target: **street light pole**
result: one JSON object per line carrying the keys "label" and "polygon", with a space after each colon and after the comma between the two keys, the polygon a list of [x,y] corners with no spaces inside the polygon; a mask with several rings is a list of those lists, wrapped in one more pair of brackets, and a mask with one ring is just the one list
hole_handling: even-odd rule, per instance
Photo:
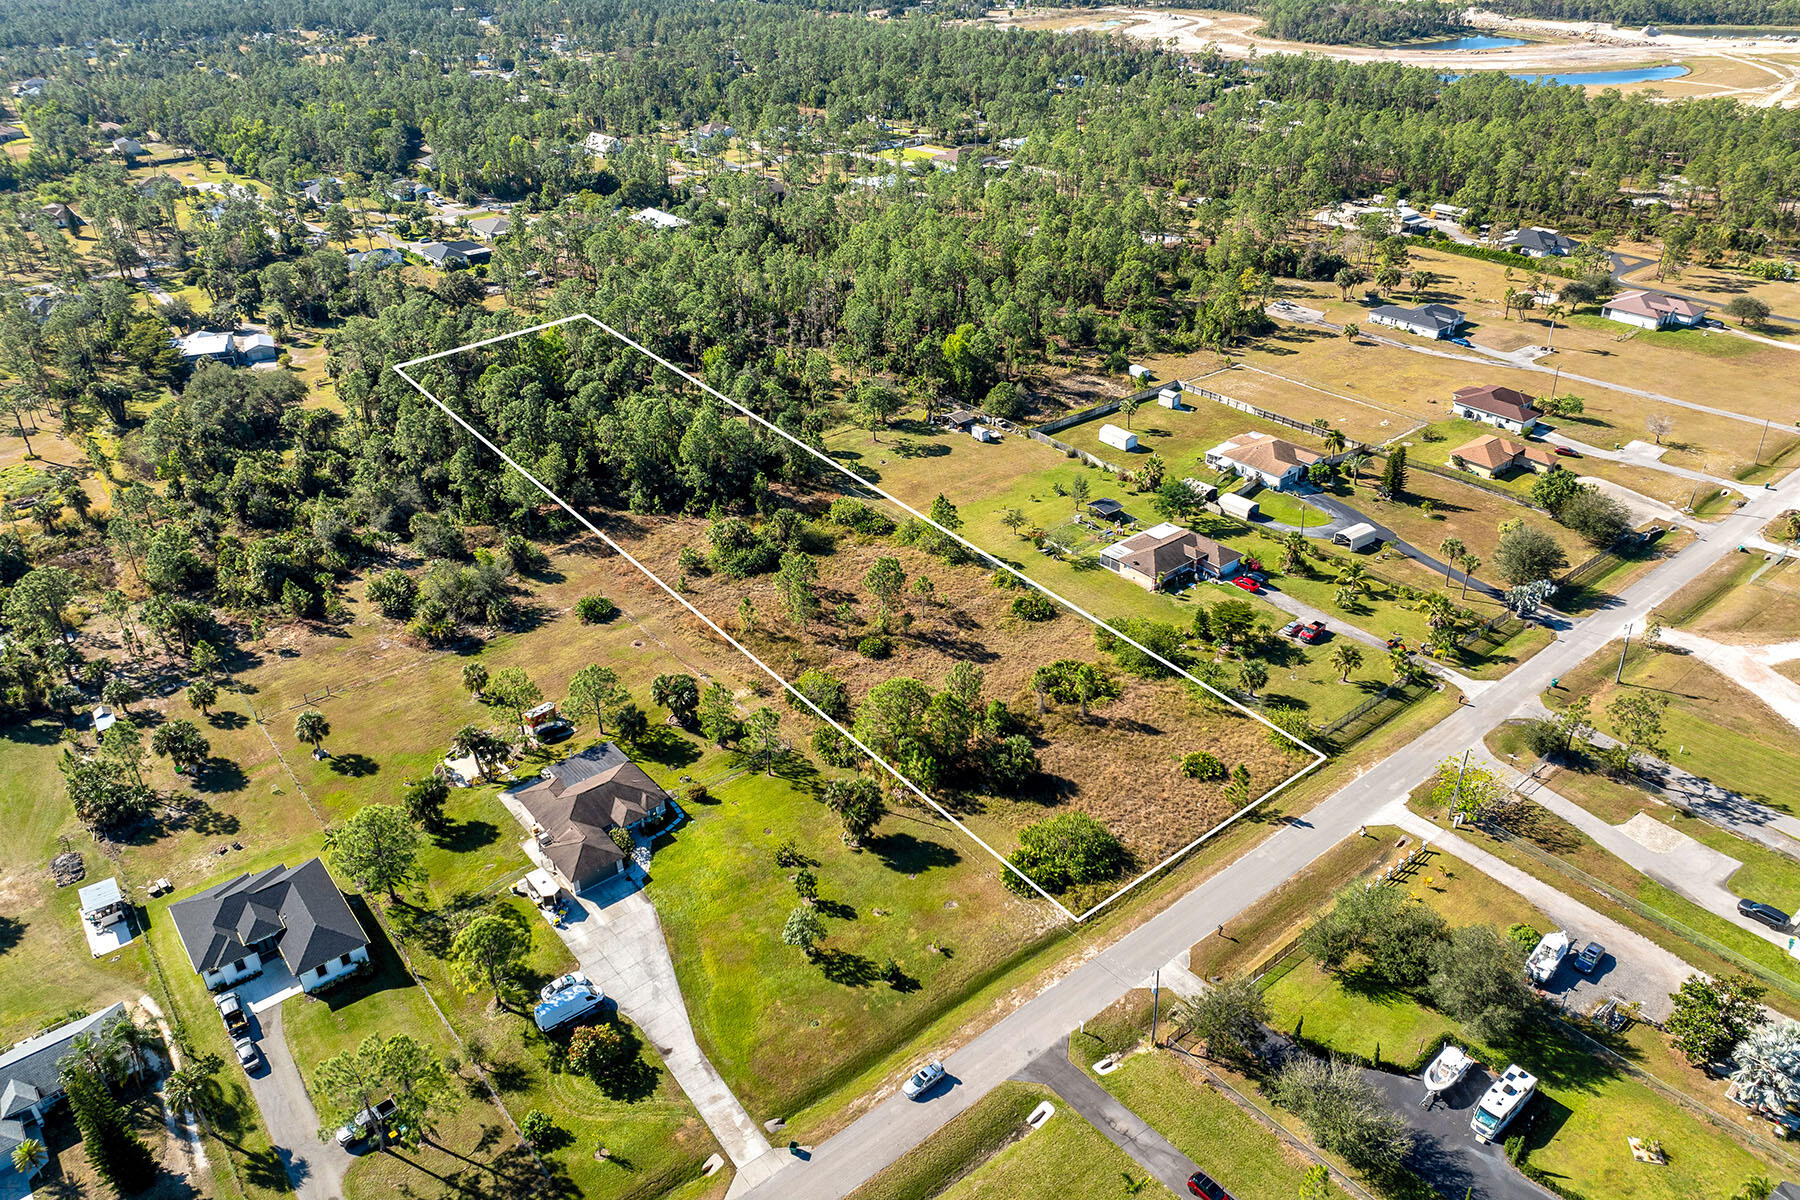
{"label": "street light pole", "polygon": [[1615,683],[1621,683],[1623,669],[1629,647],[1630,637],[1630,623],[1625,628],[1625,637],[1615,678]]}

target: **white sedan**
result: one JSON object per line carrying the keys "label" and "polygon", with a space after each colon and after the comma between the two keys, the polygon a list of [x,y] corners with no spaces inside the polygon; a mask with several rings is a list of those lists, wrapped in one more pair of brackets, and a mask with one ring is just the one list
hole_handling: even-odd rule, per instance
{"label": "white sedan", "polygon": [[942,1062],[933,1060],[922,1067],[903,1084],[902,1091],[907,1098],[917,1100],[932,1089],[945,1078],[946,1072]]}
{"label": "white sedan", "polygon": [[240,1037],[233,1040],[233,1046],[241,1066],[248,1072],[260,1064],[260,1053],[256,1044],[247,1037]]}

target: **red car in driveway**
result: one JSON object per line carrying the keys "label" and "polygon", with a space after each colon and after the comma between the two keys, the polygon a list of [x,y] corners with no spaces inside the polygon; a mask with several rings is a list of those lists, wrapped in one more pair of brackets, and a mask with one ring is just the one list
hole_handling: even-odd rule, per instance
{"label": "red car in driveway", "polygon": [[1187,1189],[1190,1194],[1203,1200],[1232,1200],[1230,1194],[1220,1185],[1202,1171],[1195,1171],[1187,1181]]}
{"label": "red car in driveway", "polygon": [[1286,635],[1310,644],[1316,644],[1324,639],[1327,634],[1325,623],[1321,620],[1307,622],[1296,620],[1282,630]]}
{"label": "red car in driveway", "polygon": [[1554,449],[1554,453],[1559,456],[1577,458],[1581,457],[1579,452],[1570,447],[1558,445]]}
{"label": "red car in driveway", "polygon": [[1233,585],[1248,592],[1255,593],[1260,592],[1260,586],[1255,579],[1248,576],[1237,576],[1228,581]]}

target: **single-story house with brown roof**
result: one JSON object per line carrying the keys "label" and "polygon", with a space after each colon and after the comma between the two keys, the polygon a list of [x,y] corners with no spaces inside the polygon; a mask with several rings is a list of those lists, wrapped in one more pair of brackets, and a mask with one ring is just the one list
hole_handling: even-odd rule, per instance
{"label": "single-story house with brown roof", "polygon": [[1204,460],[1209,467],[1219,471],[1231,470],[1244,477],[1259,479],[1264,486],[1279,490],[1301,481],[1308,467],[1325,456],[1272,435],[1247,431],[1205,452]]}
{"label": "single-story house with brown roof", "polygon": [[1693,327],[1704,322],[1708,309],[1705,305],[1667,294],[1640,290],[1623,293],[1605,302],[1601,309],[1601,315],[1608,319],[1651,330],[1673,327]]}
{"label": "single-story house with brown roof", "polygon": [[1454,392],[1451,399],[1451,410],[1455,416],[1493,426],[1521,435],[1529,435],[1538,423],[1541,415],[1532,397],[1509,387],[1494,385],[1464,387]]}
{"label": "single-story house with brown roof", "polygon": [[620,827],[631,833],[670,814],[673,800],[614,744],[604,743],[546,768],[538,779],[510,793],[534,822],[531,832],[544,859],[563,885],[578,893],[618,873],[627,864],[627,854],[614,842],[610,831]]}
{"label": "single-story house with brown roof", "polygon": [[1527,445],[1494,435],[1483,435],[1456,449],[1450,456],[1451,463],[1484,478],[1495,479],[1521,468],[1544,474],[1559,467],[1555,454],[1538,446]]}
{"label": "single-story house with brown roof", "polygon": [[1171,523],[1164,523],[1103,549],[1100,553],[1101,565],[1144,588],[1153,591],[1192,579],[1227,577],[1239,571],[1241,555],[1212,539]]}

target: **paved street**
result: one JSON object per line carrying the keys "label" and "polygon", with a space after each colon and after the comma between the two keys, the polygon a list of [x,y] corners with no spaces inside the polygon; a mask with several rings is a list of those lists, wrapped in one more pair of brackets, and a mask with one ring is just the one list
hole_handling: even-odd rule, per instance
{"label": "paved street", "polygon": [[1480,743],[1486,732],[1532,702],[1549,681],[1610,642],[1621,630],[1735,550],[1739,542],[1800,497],[1800,472],[1761,494],[1630,586],[1606,609],[1563,630],[1558,641],[1355,779],[1212,877],[1120,937],[943,1059],[960,1085],[922,1105],[891,1096],[801,1160],[796,1158],[772,1179],[744,1193],[762,1200],[837,1200],[912,1149],[940,1127],[1061,1040],[1075,1025],[1096,1015],[1223,922],[1231,921],[1428,776],[1442,760]]}
{"label": "paved street", "polygon": [[1068,1059],[1068,1036],[1022,1069],[1019,1078],[1048,1086],[1067,1105],[1178,1196],[1186,1196],[1185,1182],[1199,1167]]}

